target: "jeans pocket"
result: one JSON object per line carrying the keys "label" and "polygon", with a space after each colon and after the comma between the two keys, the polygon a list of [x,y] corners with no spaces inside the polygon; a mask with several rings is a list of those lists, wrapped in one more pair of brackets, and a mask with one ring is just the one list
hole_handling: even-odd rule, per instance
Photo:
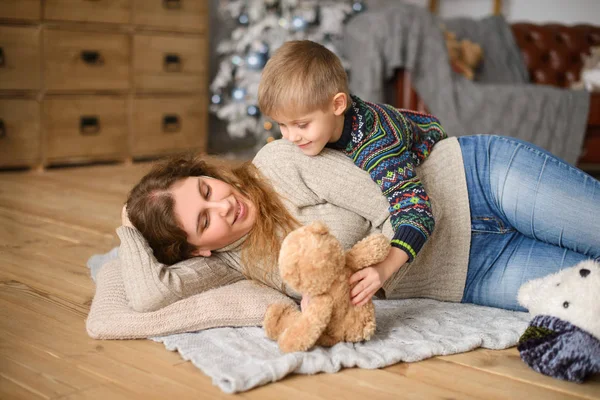
{"label": "jeans pocket", "polygon": [[476,217],[472,218],[471,225],[471,229],[473,234],[482,233],[492,233],[503,234],[515,231],[513,228],[508,226],[500,219],[494,216],[490,217]]}

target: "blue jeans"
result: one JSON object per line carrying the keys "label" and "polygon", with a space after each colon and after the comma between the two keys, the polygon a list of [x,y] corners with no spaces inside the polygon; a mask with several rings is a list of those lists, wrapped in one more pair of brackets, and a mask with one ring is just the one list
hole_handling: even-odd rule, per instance
{"label": "blue jeans", "polygon": [[548,275],[587,259],[600,259],[600,182],[535,145],[509,137],[484,135],[458,137],[463,155],[471,214],[471,244],[467,277],[462,302],[515,310],[526,310],[517,303],[517,294],[521,285],[529,280]]}

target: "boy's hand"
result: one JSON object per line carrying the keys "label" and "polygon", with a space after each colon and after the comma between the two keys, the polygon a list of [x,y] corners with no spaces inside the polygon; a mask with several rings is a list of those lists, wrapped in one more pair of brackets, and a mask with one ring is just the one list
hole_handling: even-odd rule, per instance
{"label": "boy's hand", "polygon": [[379,263],[355,272],[350,278],[349,282],[351,286],[355,284],[350,293],[352,303],[356,306],[360,306],[367,303],[372,297],[382,286],[385,281],[390,277],[403,265],[407,262],[409,258],[407,253],[397,247],[392,247],[385,260]]}
{"label": "boy's hand", "polygon": [[360,306],[367,303],[372,297],[382,286],[386,278],[381,270],[383,268],[376,268],[381,264],[376,264],[376,265],[359,270],[350,277],[350,285],[356,284],[351,291],[350,295],[352,303],[356,306]]}

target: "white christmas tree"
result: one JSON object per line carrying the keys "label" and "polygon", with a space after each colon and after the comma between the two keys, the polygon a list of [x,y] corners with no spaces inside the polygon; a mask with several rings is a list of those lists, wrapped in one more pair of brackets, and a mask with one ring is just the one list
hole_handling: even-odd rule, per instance
{"label": "white christmas tree", "polygon": [[[270,54],[287,41],[292,40],[308,39],[322,44],[340,56],[336,43],[342,36],[344,24],[352,14],[365,10],[364,1],[354,0],[220,0],[218,9],[224,18],[232,18],[237,22],[237,26],[233,31],[230,38],[218,44],[217,52],[221,57],[219,69],[211,85],[211,110],[221,119],[227,121],[227,131],[231,137],[243,137],[249,133],[257,137],[257,146],[262,146],[267,138],[277,136],[279,131],[269,120],[262,116],[257,105],[258,87],[262,70],[268,59]],[[341,57],[344,67],[348,70],[348,63]]]}

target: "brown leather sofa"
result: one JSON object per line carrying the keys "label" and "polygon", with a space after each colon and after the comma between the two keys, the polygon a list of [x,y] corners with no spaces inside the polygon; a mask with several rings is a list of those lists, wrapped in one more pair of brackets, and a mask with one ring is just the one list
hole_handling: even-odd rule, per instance
{"label": "brown leather sofa", "polygon": [[[579,80],[583,62],[582,56],[589,53],[591,46],[600,46],[600,27],[588,25],[579,25],[569,26],[557,24],[540,25],[527,23],[516,23],[511,26],[517,44],[521,50],[529,72],[532,83],[552,85],[560,87],[568,87]],[[584,168],[596,170],[600,169],[600,93],[592,93],[588,121],[588,127],[579,163]],[[412,87],[409,72],[399,69],[394,79],[395,107],[426,111],[426,106]]]}

